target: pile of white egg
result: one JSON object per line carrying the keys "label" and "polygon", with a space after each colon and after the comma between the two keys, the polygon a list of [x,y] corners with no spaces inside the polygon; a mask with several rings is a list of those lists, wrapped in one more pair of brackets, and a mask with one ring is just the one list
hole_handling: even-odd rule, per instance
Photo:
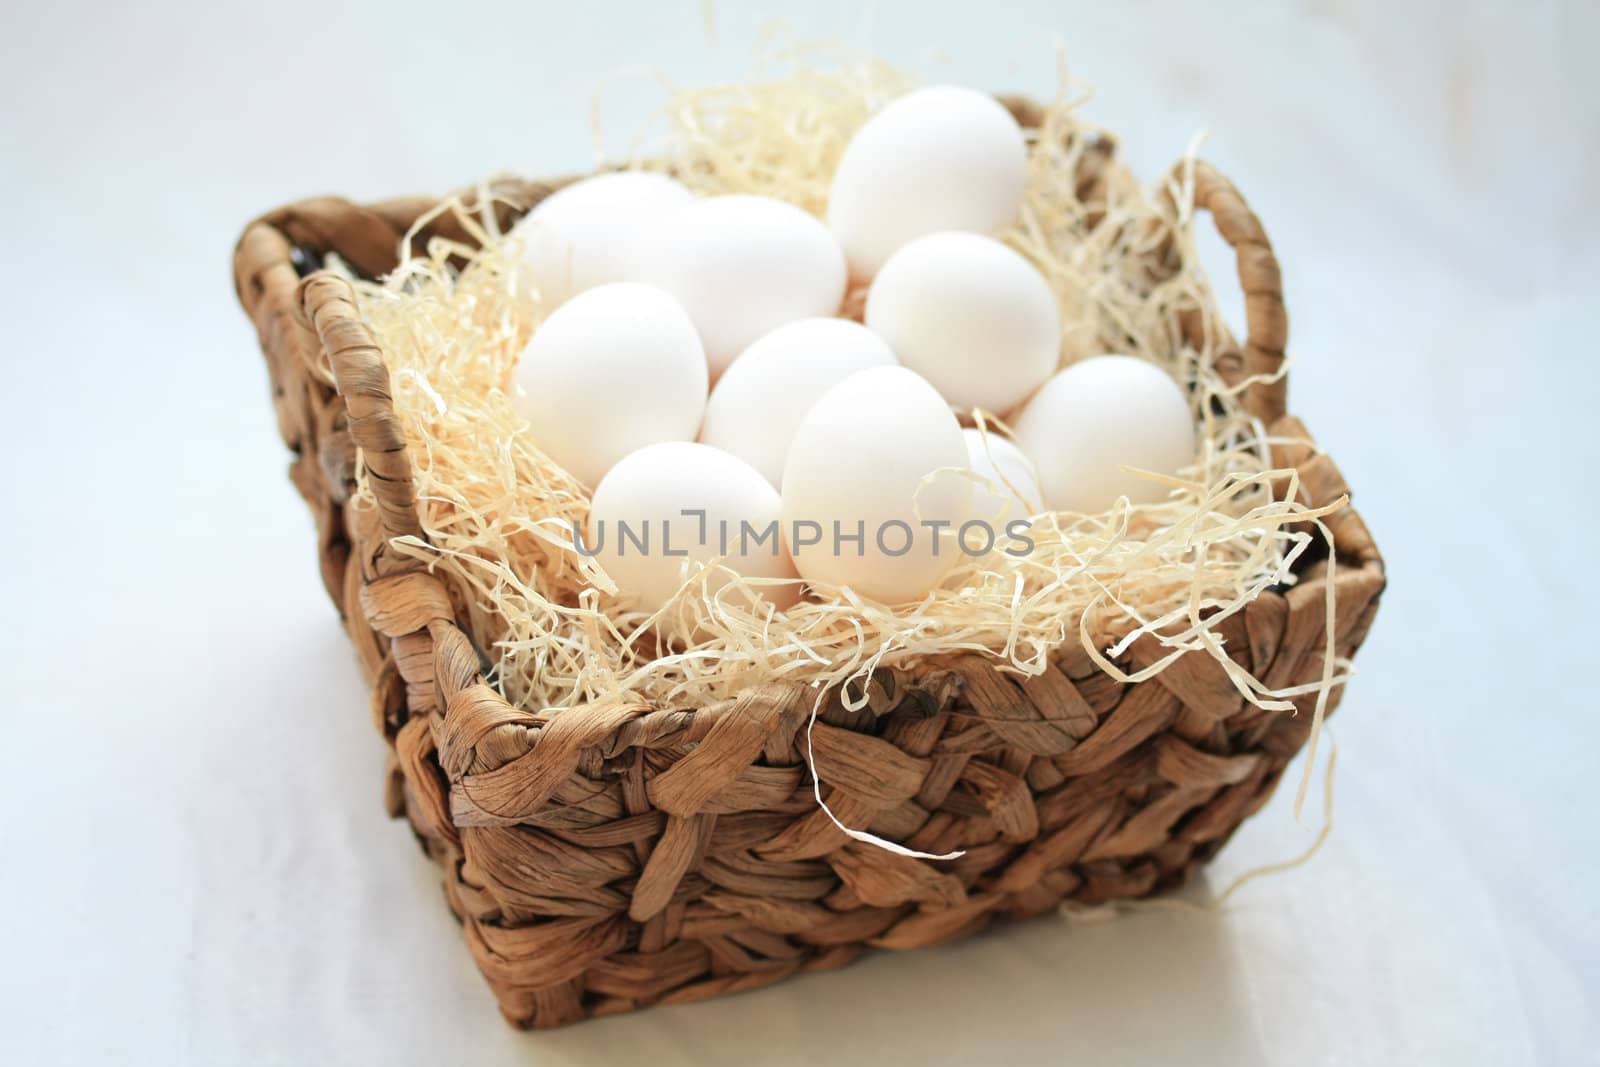
{"label": "pile of white egg", "polygon": [[[637,171],[577,181],[544,200],[518,226],[530,282],[547,312],[515,370],[514,400],[541,450],[595,490],[584,540],[623,595],[652,612],[683,586],[689,562],[721,562],[778,609],[797,600],[803,580],[892,605],[916,600],[938,584],[962,553],[964,525],[981,521],[992,529],[1051,510],[1098,514],[1125,497],[1136,504],[1161,499],[1168,488],[1138,471],[1174,475],[1193,460],[1196,436],[1188,398],[1164,370],[1137,358],[1108,354],[1058,369],[1062,328],[1056,297],[1035,265],[993,236],[1013,226],[1024,196],[1028,146],[1012,114],[987,94],[937,86],[913,92],[881,109],[850,141],[832,180],[827,222],[778,199],[741,194],[698,198],[670,177]],[[838,317],[850,281],[867,286],[864,324]],[[961,423],[976,410],[1010,421],[1015,440]]]}

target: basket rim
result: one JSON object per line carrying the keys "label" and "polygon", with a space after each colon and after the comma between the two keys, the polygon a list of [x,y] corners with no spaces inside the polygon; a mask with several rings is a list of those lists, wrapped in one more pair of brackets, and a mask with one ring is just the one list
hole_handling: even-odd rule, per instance
{"label": "basket rim", "polygon": [[[514,708],[483,682],[485,663],[452,610],[443,583],[416,563],[391,553],[387,542],[402,535],[426,539],[418,521],[406,441],[394,412],[387,368],[343,277],[321,268],[319,259],[333,252],[361,274],[378,278],[396,265],[400,246],[408,235],[417,253],[433,238],[472,243],[456,214],[434,210],[454,198],[468,215],[490,207],[502,231],[549,193],[583,176],[542,180],[501,179],[449,197],[414,196],[361,204],[331,195],[295,201],[259,217],[246,228],[234,250],[235,291],[265,338],[287,317],[315,343],[332,368],[327,383],[341,397],[350,433],[377,497],[382,533],[360,558],[361,605],[373,632],[391,640],[425,633],[442,663],[438,676],[460,682],[439,694],[441,707],[473,688],[472,699],[498,703],[497,712],[539,729],[557,718]],[[1195,207],[1208,211],[1233,250],[1246,301],[1249,332],[1226,376],[1236,384],[1250,377],[1245,406],[1263,422],[1272,440],[1284,442],[1284,464],[1301,472],[1302,492],[1315,507],[1349,495],[1346,482],[1297,417],[1287,413],[1284,364],[1287,327],[1279,265],[1261,223],[1232,182],[1203,160],[1186,160],[1173,169],[1174,179],[1193,181]],[[1361,601],[1375,600],[1385,584],[1383,559],[1360,516],[1348,502],[1324,520],[1334,537],[1330,577],[1359,582]],[[1035,105],[1023,97],[1000,97],[1025,126]],[[612,727],[621,732],[642,706],[617,703]],[[782,690],[793,683],[768,683]]]}

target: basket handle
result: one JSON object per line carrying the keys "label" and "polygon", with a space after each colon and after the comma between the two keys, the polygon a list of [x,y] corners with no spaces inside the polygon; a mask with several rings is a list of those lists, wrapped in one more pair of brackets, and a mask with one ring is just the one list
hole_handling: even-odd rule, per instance
{"label": "basket handle", "polygon": [[[1287,413],[1287,379],[1283,371],[1287,334],[1287,318],[1279,264],[1262,225],[1234,184],[1208,162],[1193,161],[1194,208],[1208,211],[1221,237],[1234,250],[1238,277],[1244,296],[1248,332],[1241,354],[1242,376],[1253,379],[1242,396],[1244,409],[1269,426]],[[1180,163],[1173,171],[1174,181],[1183,181],[1187,164]]]}
{"label": "basket handle", "polygon": [[331,271],[319,270],[302,279],[298,292],[298,309],[303,322],[315,333],[330,361],[338,390],[347,408],[349,431],[362,456],[379,513],[385,544],[394,537],[422,535],[404,432],[394,410],[388,371],[376,342],[359,313],[351,283]]}
{"label": "basket handle", "polygon": [[[376,341],[361,316],[354,290],[345,278],[331,270],[315,269],[300,280],[291,305],[301,326],[310,332],[328,358],[334,381],[347,413],[349,435],[359,449],[377,507],[383,537],[379,562],[390,540],[404,536],[421,537],[412,469],[402,428],[394,410],[389,374]],[[333,250],[365,276],[379,277],[395,268],[404,236],[422,215],[440,205],[438,200],[410,198],[361,207],[337,198],[319,198],[290,205],[264,217],[254,229],[277,234],[271,244],[287,269],[290,248],[306,250],[318,257]],[[543,197],[573,178],[539,182],[504,181],[489,189],[473,189],[460,194],[464,212],[477,212],[486,192],[491,196],[496,223],[503,231]],[[474,239],[457,214],[446,210],[414,236],[413,245],[421,249],[432,236],[469,244]],[[243,299],[246,276],[236,267],[236,283]]]}

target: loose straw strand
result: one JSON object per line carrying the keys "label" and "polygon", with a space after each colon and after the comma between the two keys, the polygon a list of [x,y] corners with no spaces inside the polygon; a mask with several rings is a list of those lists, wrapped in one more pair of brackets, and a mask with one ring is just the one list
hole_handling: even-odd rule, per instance
{"label": "loose straw strand", "polygon": [[[1308,864],[1322,849],[1333,831],[1335,774],[1338,748],[1330,731],[1328,737],[1328,757],[1323,774],[1323,823],[1312,842],[1301,852],[1288,859],[1258,865],[1240,873],[1222,890],[1207,901],[1195,902],[1173,897],[1156,897],[1112,901],[1102,905],[1086,907],[1068,902],[1061,905],[1061,915],[1070,921],[1096,921],[1111,915],[1147,911],[1165,910],[1200,916],[1217,917],[1232,897],[1246,885],[1261,878],[1289,872]],[[1312,767],[1308,751],[1308,777]]]}

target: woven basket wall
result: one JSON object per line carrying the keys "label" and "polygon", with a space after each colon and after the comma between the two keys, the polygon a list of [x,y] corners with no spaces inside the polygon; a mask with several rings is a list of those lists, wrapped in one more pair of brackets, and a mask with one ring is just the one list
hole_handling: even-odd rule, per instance
{"label": "woven basket wall", "polygon": [[[1310,729],[1310,697],[1297,715],[1263,712],[1243,702],[1215,661],[1193,652],[1143,684],[1120,685],[1071,647],[1040,677],[1020,682],[974,654],[879,676],[863,712],[825,704],[813,738],[828,803],[843,821],[927,852],[967,851],[948,863],[906,858],[848,840],[816,807],[803,730],[812,696],[789,684],[754,688],[737,699],[702,708],[582,707],[547,716],[512,709],[483,680],[484,663],[455,619],[445,587],[385,546],[391,536],[420,535],[405,444],[392,409],[385,366],[343,280],[318,268],[329,253],[372,278],[393,269],[404,233],[437,202],[423,197],[365,206],[325,197],[277,210],[248,227],[234,254],[237,293],[259,332],[293,481],[315,514],[322,579],[344,618],[372,688],[371,713],[390,745],[389,811],[407,817],[442,874],[448,901],[508,1020],[541,1028],[654,1004],[703,999],[846,963],[870,947],[908,949],[962,937],[996,920],[1041,915],[1066,900],[1090,903],[1146,895],[1178,885],[1266,801]],[[1352,656],[1370,627],[1384,583],[1383,563],[1358,515],[1347,507],[1328,520],[1337,544],[1332,559],[1306,560],[1298,585],[1265,593],[1221,628],[1232,657],[1273,688],[1319,680],[1325,647],[1324,583],[1337,583],[1336,652]],[[1276,370],[1287,331],[1277,264],[1259,223],[1226,179],[1200,164],[1195,194],[1237,254],[1250,335],[1224,362],[1232,376]],[[1310,504],[1332,501],[1348,491],[1338,471],[1286,409],[1283,380],[1251,386],[1246,402],[1278,441],[1274,465],[1298,468]],[[531,182],[499,188],[504,225],[555,187]],[[358,462],[378,489],[378,510],[347,508]],[[1117,165],[1109,141],[1087,155],[1080,183],[1091,195],[1098,169]],[[419,235],[467,239],[447,214]],[[1122,666],[1132,671],[1156,653],[1137,643]],[[1033,113],[1027,102],[1008,101],[1026,126]]]}

